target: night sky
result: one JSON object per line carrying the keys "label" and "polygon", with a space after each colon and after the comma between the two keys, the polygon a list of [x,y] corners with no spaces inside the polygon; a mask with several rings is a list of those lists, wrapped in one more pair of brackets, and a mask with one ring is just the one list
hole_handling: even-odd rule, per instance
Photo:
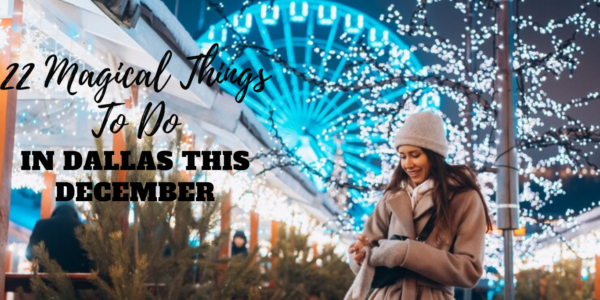
{"label": "night sky", "polygon": [[[579,34],[576,39],[585,52],[584,55],[578,55],[581,64],[570,79],[566,74],[557,80],[553,78],[548,80],[544,88],[550,98],[563,103],[575,98],[585,97],[588,93],[600,90],[600,36],[591,37]],[[542,210],[544,214],[561,215],[568,207],[578,211],[589,206],[593,202],[599,203],[600,176],[582,178],[572,177],[564,182],[564,188],[567,194],[555,197],[552,204]],[[163,0],[194,38],[198,38],[210,25],[219,21],[220,17],[213,11],[204,11],[207,4],[201,1]],[[443,1],[443,3],[430,4],[428,12],[428,20],[442,35],[458,43],[465,27],[463,15],[454,8],[456,1]],[[581,1],[571,0],[527,0],[519,6],[520,14],[533,16],[538,23],[545,24],[552,19],[557,20],[578,12]],[[387,13],[390,4],[394,4],[397,9],[407,7],[400,10],[404,21],[408,21],[418,1],[396,0],[351,0],[338,2],[352,7],[376,19],[382,14]],[[572,110],[569,114],[586,124],[600,125],[600,100],[588,106]],[[550,51],[550,37],[541,35],[530,30],[520,32],[520,36],[528,43],[536,43],[538,50]],[[225,11],[228,15],[239,9],[242,1],[236,0],[221,1],[225,6]],[[557,152],[557,147],[541,151],[528,152],[534,158],[544,157]],[[587,15],[597,22],[600,22],[600,8],[594,8]],[[565,28],[560,31],[561,38],[569,38],[573,32],[573,28]],[[451,105],[442,103],[442,109],[447,113],[457,109]],[[549,126],[558,126],[563,123],[550,119],[545,124]],[[436,63],[427,57],[418,57],[423,64]],[[593,161],[600,165],[600,154],[594,154]],[[418,39],[403,39],[408,43],[417,43]],[[395,30],[390,25],[389,30]]]}

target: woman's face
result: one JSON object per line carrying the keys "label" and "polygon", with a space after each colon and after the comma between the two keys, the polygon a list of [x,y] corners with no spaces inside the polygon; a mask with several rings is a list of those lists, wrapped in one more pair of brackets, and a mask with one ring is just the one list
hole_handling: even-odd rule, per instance
{"label": "woman's face", "polygon": [[415,186],[423,182],[428,178],[429,174],[430,166],[429,161],[427,156],[421,148],[407,145],[404,145],[397,148],[400,155],[402,169],[406,172],[411,180]]}
{"label": "woman's face", "polygon": [[233,241],[237,248],[238,247],[243,247],[245,243],[245,239],[241,237],[237,236],[239,237],[235,237]]}

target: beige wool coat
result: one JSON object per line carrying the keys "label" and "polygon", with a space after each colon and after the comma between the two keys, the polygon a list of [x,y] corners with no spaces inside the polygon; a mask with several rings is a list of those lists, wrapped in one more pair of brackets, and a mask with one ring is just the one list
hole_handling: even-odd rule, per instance
{"label": "beige wool coat", "polygon": [[[417,203],[413,214],[410,197],[406,190],[401,190],[395,193],[386,193],[377,204],[375,209],[366,222],[362,233],[372,242],[382,239],[388,239],[393,235],[408,236],[409,240],[402,242],[404,248],[398,251],[398,255],[405,256],[396,260],[402,262],[400,266],[411,271],[394,285],[374,290],[368,300],[423,300],[454,299],[453,287],[471,288],[475,286],[483,273],[483,261],[485,242],[486,222],[485,209],[479,194],[474,190],[465,191],[454,196],[450,206],[451,223],[454,234],[452,241],[442,242],[437,228],[434,228],[427,240],[423,242],[415,241],[417,234],[423,229],[433,210],[433,200],[429,197],[424,197]],[[356,275],[360,267],[351,256],[350,266]]]}

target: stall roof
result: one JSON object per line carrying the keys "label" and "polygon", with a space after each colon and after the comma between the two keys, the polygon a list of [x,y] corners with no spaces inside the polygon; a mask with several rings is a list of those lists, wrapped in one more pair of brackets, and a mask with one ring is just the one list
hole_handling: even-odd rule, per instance
{"label": "stall roof", "polygon": [[[53,37],[59,36],[59,42],[66,43],[71,38],[66,30],[73,30],[92,35],[99,45],[96,53],[91,53],[78,43],[70,43],[71,51],[75,51],[89,64],[98,68],[107,66],[106,62],[99,58],[98,51],[118,52],[120,59],[133,65],[149,68],[148,63],[156,63],[166,48],[178,53],[178,60],[169,71],[176,77],[191,72],[191,68],[184,56],[199,52],[200,50],[189,34],[183,28],[162,2],[155,0],[142,0],[142,17],[135,28],[131,29],[124,28],[111,21],[104,13],[89,0],[31,0],[45,11],[45,25],[59,24],[58,30],[53,29]],[[202,131],[211,133],[219,139],[219,143],[231,149],[246,149],[253,153],[274,147],[265,128],[248,107],[235,101],[232,96],[225,94],[218,88],[210,88],[205,84],[199,84],[196,89],[182,90],[177,83],[177,88],[172,88],[167,94],[161,93],[160,98],[165,100],[168,107],[184,115]],[[280,189],[287,195],[310,209],[317,218],[323,221],[331,218],[342,211],[331,211],[331,200],[315,191],[313,184],[306,176],[294,168],[285,168],[281,174],[268,173],[267,177],[270,184]],[[45,137],[34,141],[24,142],[22,146],[33,145],[37,148],[62,147],[68,141],[74,142],[74,139]],[[93,140],[89,134],[82,134],[82,124],[78,124],[75,129],[77,133],[76,144],[70,145],[80,147],[84,145],[93,146]],[[19,98],[41,99],[33,92],[19,93]],[[255,171],[260,168],[258,162],[251,167]],[[49,30],[50,26],[41,30]],[[78,121],[83,118],[79,114]]]}
{"label": "stall roof", "polygon": [[596,207],[591,210],[574,217],[574,222],[570,222],[571,225],[567,226],[563,226],[556,229],[557,236],[551,237],[540,241],[539,245],[547,245],[559,242],[561,236],[565,239],[572,239],[578,236],[586,234],[594,230],[600,229],[600,207]]}

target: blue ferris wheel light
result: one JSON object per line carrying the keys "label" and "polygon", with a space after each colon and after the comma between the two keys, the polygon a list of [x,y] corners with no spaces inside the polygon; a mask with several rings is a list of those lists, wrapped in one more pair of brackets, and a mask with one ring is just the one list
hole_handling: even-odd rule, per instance
{"label": "blue ferris wheel light", "polygon": [[262,4],[261,9],[261,14],[262,22],[267,25],[272,25],[270,26],[276,25],[279,19],[279,6],[277,5],[272,6],[274,7],[269,8],[266,4]]}
{"label": "blue ferris wheel light", "polygon": [[329,14],[327,17],[325,14],[325,9],[323,5],[318,6],[318,17],[317,21],[319,25],[332,25],[337,16],[337,8],[334,4],[329,7]]}
{"label": "blue ferris wheel light", "polygon": [[355,24],[352,24],[352,15],[350,14],[346,14],[344,28],[347,33],[354,34],[361,32],[364,25],[364,19],[363,15],[358,15],[356,19]]}
{"label": "blue ferris wheel light", "polygon": [[[245,18],[238,15],[234,15],[233,20],[233,25],[237,32],[243,34],[247,34],[249,33],[252,26],[252,15],[248,13],[245,16]],[[243,22],[244,23],[240,24],[240,19],[242,23]]]}
{"label": "blue ferris wheel light", "polygon": [[290,19],[292,22],[296,22],[298,23],[306,21],[308,14],[308,3],[306,2],[302,2],[301,11],[302,12],[298,12],[296,6],[296,2],[291,2],[290,5]]}
{"label": "blue ferris wheel light", "polygon": [[[209,28],[208,35],[207,37],[210,42],[215,43],[224,44],[227,40],[227,30],[226,28],[222,28],[219,30],[215,29],[215,25],[211,25]],[[202,48],[202,43],[201,45],[200,40],[196,41],[201,48]],[[218,34],[220,38],[217,37],[217,32]]]}
{"label": "blue ferris wheel light", "polygon": [[[361,93],[350,94],[338,91],[321,91],[314,85],[284,71],[283,65],[265,58],[250,49],[237,56],[232,66],[238,69],[262,69],[273,77],[262,93],[248,93],[244,102],[267,128],[271,128],[270,111],[276,109],[272,120],[284,141],[303,161],[316,169],[323,176],[328,176],[333,170],[333,163],[337,148],[341,148],[348,180],[359,184],[369,173],[380,174],[382,161],[370,146],[388,142],[382,135],[365,137],[360,128],[376,125],[376,120],[358,118],[364,111]],[[422,66],[410,49],[394,31],[390,31],[380,22],[363,13],[345,5],[324,0],[278,0],[276,5],[260,4],[250,5],[240,17],[239,13],[228,16],[238,32],[245,34],[248,40],[277,52],[290,65],[302,71],[309,70],[317,77],[332,82],[344,81],[345,69],[349,60],[345,58],[325,60],[323,53],[341,52],[350,53],[361,39],[382,53],[382,60],[399,69],[407,69],[418,75]],[[196,42],[200,45],[219,43],[225,45],[234,43],[224,19],[213,26]],[[385,93],[378,101],[394,102],[416,87],[408,86]],[[327,188],[319,176],[305,172],[320,192]],[[233,49],[221,51],[218,60],[230,63]],[[237,89],[225,81],[221,86],[228,93],[237,93]],[[414,99],[427,103],[438,103],[433,95]],[[354,205],[354,212],[361,215],[369,210],[361,205]],[[359,197],[360,193],[350,189],[351,197]],[[321,56],[315,54],[318,48]],[[340,38],[345,33],[347,38]]]}
{"label": "blue ferris wheel light", "polygon": [[389,40],[389,33],[387,30],[383,30],[381,36],[378,36],[376,28],[371,28],[369,35],[369,44],[371,47],[380,48],[388,44]]}

